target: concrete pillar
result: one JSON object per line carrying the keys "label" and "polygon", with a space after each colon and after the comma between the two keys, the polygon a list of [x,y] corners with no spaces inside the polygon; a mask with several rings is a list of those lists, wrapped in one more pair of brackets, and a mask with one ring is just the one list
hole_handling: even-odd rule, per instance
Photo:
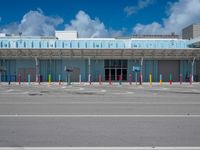
{"label": "concrete pillar", "polygon": [[36,69],[36,82],[38,82],[39,69],[39,65],[37,57],[35,57]]}
{"label": "concrete pillar", "polygon": [[143,69],[143,57],[141,58],[141,62],[140,75],[140,84],[142,84],[143,80],[143,75],[142,77]]}
{"label": "concrete pillar", "polygon": [[89,56],[88,61],[88,82],[90,82],[90,81],[91,77],[90,79],[91,73],[91,61]]}

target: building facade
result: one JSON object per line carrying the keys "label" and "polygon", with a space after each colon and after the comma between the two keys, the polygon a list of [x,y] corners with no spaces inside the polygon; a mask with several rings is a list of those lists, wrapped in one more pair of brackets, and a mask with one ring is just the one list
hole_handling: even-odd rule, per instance
{"label": "building facade", "polygon": [[182,30],[182,38],[185,39],[193,39],[200,36],[200,24],[193,24],[187,27]]}
{"label": "building facade", "polygon": [[[181,39],[176,36],[136,36],[128,38],[77,38],[77,32],[58,31],[60,32],[56,32],[55,37],[39,37],[17,36],[8,36],[5,34],[0,34],[0,66],[4,68],[1,72],[1,81],[17,81],[20,74],[21,81],[27,82],[27,76],[30,75],[32,81],[37,81],[39,79],[44,82],[48,81],[48,76],[51,75],[52,81],[58,81],[60,77],[62,81],[67,81],[67,73],[63,68],[69,68],[73,70],[71,73],[71,81],[78,82],[81,75],[81,80],[86,82],[90,80],[94,82],[98,81],[100,74],[103,82],[111,79],[113,81],[118,81],[121,75],[123,81],[136,80],[136,74],[133,70],[133,66],[139,67],[143,82],[149,82],[149,74],[152,74],[154,82],[158,82],[161,74],[163,82],[168,82],[170,76],[172,76],[172,80],[178,82],[181,74],[183,78],[183,81],[187,81],[190,75],[192,73],[194,81],[199,81],[200,73],[200,49],[198,46],[200,40],[192,39],[193,40]],[[137,76],[137,77],[139,81],[139,76]]]}

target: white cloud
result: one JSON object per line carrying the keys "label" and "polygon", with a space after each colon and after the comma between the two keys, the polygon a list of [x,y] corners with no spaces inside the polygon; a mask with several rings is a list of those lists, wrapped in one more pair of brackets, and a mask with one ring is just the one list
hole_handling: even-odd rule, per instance
{"label": "white cloud", "polygon": [[[38,35],[46,35],[44,36],[53,35],[58,25],[63,24],[63,20],[61,17],[45,16],[41,9],[36,10],[38,11],[30,11],[23,16],[21,21],[19,22],[14,22],[6,25],[2,27],[0,27],[0,32],[1,32],[9,34],[19,34],[19,32],[22,32],[22,35],[29,35],[33,36]],[[79,11],[76,15],[74,20],[71,20],[70,23],[65,25],[65,30],[77,30],[79,35],[79,37],[115,37],[122,36],[125,31],[125,29],[119,30],[115,30],[111,28],[106,28],[103,22],[102,22],[97,18],[93,19],[87,14],[83,11]]]}
{"label": "white cloud", "polygon": [[133,33],[136,34],[170,34],[171,32],[175,32],[176,34],[180,34],[182,29],[187,26],[193,23],[199,23],[200,21],[200,14],[199,16],[200,8],[200,0],[179,0],[180,1],[176,2],[175,3],[170,5],[170,8],[168,14],[169,14],[168,18],[164,18],[162,24],[158,23],[159,22],[154,22],[150,24],[145,25],[143,24],[138,24],[134,27],[133,28]]}
{"label": "white cloud", "polygon": [[91,17],[83,11],[79,11],[75,17],[75,19],[71,20],[70,23],[65,26],[65,30],[74,30],[78,31],[79,37],[97,38],[98,37],[108,37],[121,36],[123,34],[124,30],[120,31],[111,29],[106,29],[106,28],[103,22],[100,21],[99,18],[91,19]]}
{"label": "white cloud", "polygon": [[139,0],[136,6],[127,6],[124,8],[124,12],[125,12],[127,16],[129,16],[136,13],[140,10],[145,8],[146,7],[147,7],[155,1],[153,0]]}
{"label": "white cloud", "polygon": [[15,22],[7,25],[2,28],[1,31],[2,32],[10,34],[22,32],[23,35],[53,35],[56,27],[57,26],[62,23],[63,23],[63,19],[59,17],[45,16],[42,11],[38,9],[37,11],[30,11],[24,15],[20,23],[17,23]]}

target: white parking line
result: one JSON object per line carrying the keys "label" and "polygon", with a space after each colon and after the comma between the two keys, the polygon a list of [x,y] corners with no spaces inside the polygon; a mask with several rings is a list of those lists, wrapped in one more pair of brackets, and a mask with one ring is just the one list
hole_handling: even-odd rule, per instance
{"label": "white parking line", "polygon": [[11,115],[11,114],[9,115],[0,115],[0,118],[11,118],[16,117],[27,118],[31,117],[29,118],[52,118],[56,117],[61,118],[188,118],[190,117],[195,118],[199,118],[200,116],[200,115],[52,115],[48,114],[50,115],[43,114],[35,115],[31,115],[15,114]]}
{"label": "white parking line", "polygon": [[69,105],[76,105],[74,104],[79,105],[102,105],[106,104],[111,105],[130,105],[128,104],[133,105],[200,105],[200,102],[187,102],[179,103],[171,102],[173,103],[167,102],[155,102],[157,103],[153,102],[54,102],[56,101],[52,102],[47,102],[49,101],[45,102],[16,102],[12,101],[14,102],[0,102],[0,105],[62,105],[60,104]]}
{"label": "white parking line", "polygon": [[0,150],[200,150],[200,147],[1,147]]}

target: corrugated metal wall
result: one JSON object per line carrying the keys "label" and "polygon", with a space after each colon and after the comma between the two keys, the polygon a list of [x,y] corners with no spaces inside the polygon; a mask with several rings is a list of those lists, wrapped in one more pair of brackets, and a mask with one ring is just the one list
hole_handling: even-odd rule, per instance
{"label": "corrugated metal wall", "polygon": [[31,80],[29,81],[34,82],[36,78],[35,77],[36,74],[35,61],[34,59],[29,59],[31,60],[25,59],[21,60],[17,59],[16,61],[16,65],[17,75],[21,74],[19,75],[21,75],[21,80],[22,82],[26,82],[28,81],[27,77],[28,79],[28,74],[30,74],[30,78]]}
{"label": "corrugated metal wall", "polygon": [[[153,81],[155,82],[158,81],[158,61],[156,60],[143,60],[142,74],[143,78],[143,82],[149,82],[149,77],[150,73],[151,73],[153,77]],[[129,74],[132,74],[132,81],[136,81],[135,80],[136,73],[135,72],[133,72],[132,67],[135,66],[139,66],[140,68],[141,64],[141,60],[129,60],[128,63],[128,78],[126,79],[129,79]],[[139,77],[140,73],[137,73],[138,75],[137,74],[137,79],[139,82]]]}
{"label": "corrugated metal wall", "polygon": [[[192,72],[192,60],[181,60],[180,63],[180,73],[181,73],[183,77],[183,81],[186,81],[186,78],[189,77]],[[198,74],[196,73],[197,71],[196,67],[197,68],[198,67],[196,62],[195,60],[193,73],[194,77]]]}
{"label": "corrugated metal wall", "polygon": [[48,75],[51,74],[51,78],[52,82],[58,81],[59,77],[59,74],[61,74],[63,70],[62,69],[62,60],[53,60],[49,59],[51,60],[39,60],[39,72],[41,77],[41,81],[48,81]]}
{"label": "corrugated metal wall", "polygon": [[[173,81],[179,81],[180,72],[183,77],[183,81],[185,81],[187,75],[189,76],[191,72],[191,66],[192,60],[179,60],[181,61],[175,60],[143,60],[143,82],[149,82],[149,74],[152,73],[154,82],[159,82],[159,74],[163,74],[163,81],[168,83],[169,79],[169,74],[172,73]],[[46,60],[39,60],[39,72],[42,78],[40,79],[43,81],[48,81],[48,74],[51,74],[52,81],[58,81],[59,77],[59,74],[61,74],[62,81],[66,81],[67,74],[64,70],[64,65],[68,68],[72,67],[76,70],[73,74],[72,81],[79,81],[79,73],[82,77],[82,81],[88,81],[88,59],[54,59],[50,60],[44,59]],[[17,76],[20,72],[22,80],[20,81],[27,81],[27,75],[31,73],[31,81],[35,81],[35,59],[19,59],[15,60],[11,59],[6,59],[4,60],[0,60],[0,65],[7,68],[6,72],[2,73],[1,80],[4,81],[8,81],[9,74],[11,77],[11,81],[17,81]],[[104,60],[91,59],[91,71],[92,81],[98,81],[99,74],[103,75],[102,76],[102,80],[105,81]],[[133,65],[140,66],[141,60],[136,60],[128,60],[127,79],[129,81],[129,74],[132,74],[132,81],[135,81],[135,74],[132,70]],[[195,61],[194,66],[194,80],[197,76],[200,77],[200,61]],[[138,82],[139,80],[139,72],[138,74]]]}
{"label": "corrugated metal wall", "polygon": [[143,63],[143,78],[144,82],[149,82],[149,75],[152,74],[152,76],[153,82],[157,82],[158,80],[158,61],[156,60],[145,60]]}
{"label": "corrugated metal wall", "polygon": [[1,66],[5,66],[6,67],[6,71],[2,73],[2,75],[1,80],[4,81],[8,81],[9,79],[10,74],[11,76],[11,81],[17,81],[16,74],[17,74],[16,70],[17,72],[16,67],[16,60],[8,59],[4,60],[0,60],[0,64]]}

